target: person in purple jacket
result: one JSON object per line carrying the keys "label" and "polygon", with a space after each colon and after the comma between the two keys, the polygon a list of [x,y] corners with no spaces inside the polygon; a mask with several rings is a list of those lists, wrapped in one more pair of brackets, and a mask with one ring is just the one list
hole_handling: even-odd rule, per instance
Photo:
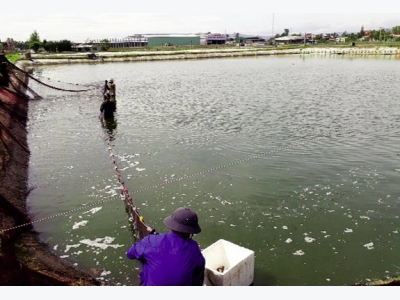
{"label": "person in purple jacket", "polygon": [[203,286],[205,267],[205,259],[197,242],[192,239],[193,234],[197,234],[202,231],[198,223],[198,218],[196,213],[188,208],[182,207],[175,210],[171,215],[164,219],[163,223],[171,230],[164,234],[156,234],[155,231],[148,227],[150,234],[130,247],[126,254],[129,259],[138,259],[142,264],[142,268],[140,272],[140,286]]}

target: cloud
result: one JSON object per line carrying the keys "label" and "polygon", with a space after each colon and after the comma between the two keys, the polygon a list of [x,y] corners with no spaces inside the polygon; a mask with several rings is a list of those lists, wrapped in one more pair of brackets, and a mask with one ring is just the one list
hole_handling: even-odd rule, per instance
{"label": "cloud", "polygon": [[[208,7],[208,12],[198,12],[182,13],[177,11],[170,13],[150,12],[152,13],[79,12],[73,13],[69,12],[57,13],[39,12],[4,14],[1,22],[8,25],[0,29],[0,39],[4,41],[8,37],[18,41],[27,41],[34,30],[38,32],[40,38],[55,41],[65,39],[75,42],[83,42],[89,39],[118,38],[123,38],[129,35],[151,33],[195,33],[206,32],[231,34],[235,32],[254,35],[271,35],[282,32],[287,28],[292,33],[301,33],[308,32],[312,33],[351,32],[358,32],[363,25],[365,29],[391,28],[400,25],[400,13],[276,13],[258,10],[258,6],[241,6],[242,12],[229,12]],[[198,11],[205,9],[201,4]]]}

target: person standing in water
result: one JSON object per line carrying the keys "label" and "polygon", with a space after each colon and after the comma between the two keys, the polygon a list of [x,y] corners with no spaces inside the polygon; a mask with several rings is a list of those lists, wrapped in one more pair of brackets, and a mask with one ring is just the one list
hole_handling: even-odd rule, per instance
{"label": "person standing in water", "polygon": [[116,87],[113,79],[111,78],[108,83],[109,92],[111,97],[111,101],[115,102],[116,100]]}
{"label": "person standing in water", "polygon": [[108,91],[109,93],[109,85],[108,80],[105,80],[105,82],[103,90],[103,95],[105,95]]}
{"label": "person standing in water", "polygon": [[116,106],[115,102],[111,101],[110,100],[110,94],[106,94],[104,98],[104,100],[100,107],[100,111],[103,115],[103,118],[106,119],[113,119],[114,117],[114,113],[116,110]]}

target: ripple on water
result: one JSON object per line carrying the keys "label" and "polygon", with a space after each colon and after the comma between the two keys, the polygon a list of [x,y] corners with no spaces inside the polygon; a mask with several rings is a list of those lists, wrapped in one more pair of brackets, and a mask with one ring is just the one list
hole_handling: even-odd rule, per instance
{"label": "ripple on water", "polygon": [[[398,173],[398,127],[396,78],[400,77],[398,61],[352,59],[302,58],[292,56],[277,58],[255,58],[150,63],[88,65],[42,68],[43,76],[57,79],[102,82],[104,74],[114,74],[118,87],[116,127],[113,133],[112,149],[128,190],[135,192],[134,199],[148,222],[162,232],[162,219],[177,206],[187,205],[198,211],[204,230],[196,237],[203,249],[220,237],[258,251],[255,273],[256,285],[272,284],[283,285],[353,284],[361,275],[377,278],[387,269],[381,269],[396,260],[399,246]],[[31,102],[29,116],[29,143],[31,151],[30,186],[37,186],[28,197],[33,220],[76,209],[65,218],[54,218],[35,223],[35,227],[59,255],[76,263],[83,269],[100,268],[99,275],[105,279],[115,278],[123,284],[136,284],[138,271],[134,263],[121,258],[133,239],[128,217],[120,197],[121,191],[98,118],[101,99],[95,92],[79,96],[50,94],[41,101]],[[369,254],[381,256],[384,261],[375,261]]]}

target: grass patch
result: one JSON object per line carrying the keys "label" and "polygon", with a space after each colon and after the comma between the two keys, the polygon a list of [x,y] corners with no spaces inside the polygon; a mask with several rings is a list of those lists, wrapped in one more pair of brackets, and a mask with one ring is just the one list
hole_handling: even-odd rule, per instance
{"label": "grass patch", "polygon": [[31,270],[36,271],[40,270],[35,258],[31,255],[29,255],[29,251],[22,245],[18,243],[16,243],[15,246],[15,253],[19,261],[23,263],[27,268]]}
{"label": "grass patch", "polygon": [[14,63],[19,60],[24,58],[23,56],[18,53],[8,53],[7,55],[6,53],[6,58],[12,63]]}

